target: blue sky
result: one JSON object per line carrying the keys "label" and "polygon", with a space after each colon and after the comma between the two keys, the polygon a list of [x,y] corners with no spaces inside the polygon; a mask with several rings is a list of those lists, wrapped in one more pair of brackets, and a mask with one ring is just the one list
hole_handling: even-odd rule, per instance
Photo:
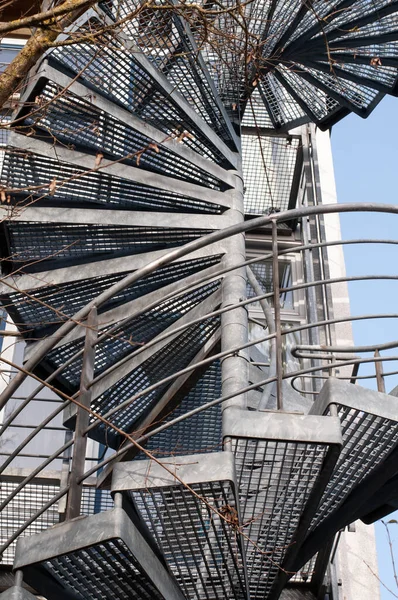
{"label": "blue sky", "polygon": [[[386,97],[366,121],[352,114],[335,126],[332,132],[332,142],[337,189],[339,202],[374,202],[398,204],[398,118],[398,98]],[[349,287],[352,314],[385,313],[398,313],[398,281],[352,283]],[[345,249],[347,275],[372,274],[398,274],[398,246],[373,245],[365,246],[351,246]],[[355,214],[341,216],[343,238],[384,238],[397,239],[398,216]],[[354,338],[357,345],[388,342],[398,339],[398,320],[382,319],[354,323]],[[398,596],[398,590],[393,577],[393,572],[385,530],[381,524],[376,525],[380,575],[381,580],[397,594],[393,595],[382,587],[381,594],[382,600],[390,600]],[[394,539],[395,554],[398,559],[398,524],[393,524],[390,529]],[[386,392],[398,385],[398,375],[386,378]],[[398,362],[385,363],[385,370],[398,370]],[[363,380],[360,385],[375,388],[374,380]],[[366,369],[361,367],[360,374],[373,372],[371,367]],[[398,355],[398,348],[382,354]],[[398,512],[388,518],[398,519]]]}

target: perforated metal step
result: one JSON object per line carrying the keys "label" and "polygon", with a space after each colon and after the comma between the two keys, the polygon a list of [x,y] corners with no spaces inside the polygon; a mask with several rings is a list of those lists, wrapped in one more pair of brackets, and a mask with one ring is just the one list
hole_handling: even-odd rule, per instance
{"label": "perforated metal step", "polygon": [[19,540],[16,552],[14,567],[23,571],[24,579],[41,594],[49,598],[92,600],[99,600],[108,597],[116,597],[122,600],[185,600],[173,578],[168,572],[160,557],[155,553],[137,525],[123,508],[116,508],[110,511],[65,523],[36,536]]}
{"label": "perforated metal step", "polygon": [[285,568],[298,553],[322,492],[340,451],[341,437],[339,421],[332,417],[317,417],[278,413],[261,413],[234,408],[225,411],[223,417],[223,436],[232,447],[235,457],[247,563],[250,597],[254,599],[271,598],[274,591],[288,576]]}
{"label": "perforated metal step", "polygon": [[[119,463],[115,468],[112,481],[112,492],[120,491],[129,495],[151,531],[188,600],[205,600],[212,598],[219,600],[245,598],[244,561],[239,530],[239,508],[237,504],[234,459],[231,453],[222,452],[203,455],[174,456],[160,460],[171,473],[153,461],[135,461],[131,463]],[[178,476],[179,480],[175,480],[174,473]]]}

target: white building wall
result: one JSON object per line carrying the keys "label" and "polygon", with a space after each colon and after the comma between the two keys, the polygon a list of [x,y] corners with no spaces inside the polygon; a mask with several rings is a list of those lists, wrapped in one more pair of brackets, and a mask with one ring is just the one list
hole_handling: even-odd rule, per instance
{"label": "white building wall", "polygon": [[[341,580],[341,584],[338,588],[339,598],[333,600],[380,600],[380,588],[377,576],[378,570],[374,527],[358,521],[355,525],[355,531],[345,531],[341,536],[335,561],[337,579]],[[316,137],[322,198],[323,204],[337,204],[337,198],[330,138],[330,133],[317,130]],[[350,316],[348,288],[347,283],[340,283],[332,285],[333,302],[333,310],[335,318],[341,318]],[[344,277],[346,273],[345,268],[343,246],[335,246],[329,248],[328,254],[330,274],[330,278]],[[338,214],[325,215],[325,237],[329,241],[341,239],[340,219]],[[340,345],[353,345],[353,336],[351,322],[337,324],[335,331],[336,343]],[[353,233],[352,237],[360,237],[360,234]]]}

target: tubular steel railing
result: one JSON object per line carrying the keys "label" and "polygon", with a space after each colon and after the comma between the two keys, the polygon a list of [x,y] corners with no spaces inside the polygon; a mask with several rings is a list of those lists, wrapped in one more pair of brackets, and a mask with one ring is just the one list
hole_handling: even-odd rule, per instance
{"label": "tubular steel railing", "polygon": [[[396,348],[398,341],[357,347],[353,346],[297,344],[292,350],[292,355],[310,363],[294,370],[285,370],[280,360],[276,364],[276,374],[270,377],[264,371],[262,380],[252,383],[232,394],[215,398],[175,418],[168,419],[165,423],[154,423],[152,427],[127,433],[119,432],[126,438],[125,445],[82,472],[76,483],[80,484],[126,454],[130,449],[141,445],[149,439],[179,423],[225,402],[233,396],[256,390],[262,390],[275,382],[290,381],[292,386],[299,391],[295,382],[299,378],[301,382],[301,393],[310,397],[317,393],[308,382],[314,377],[322,380],[337,369],[370,363],[377,365],[398,360],[398,356],[381,356],[379,351]],[[36,389],[4,418],[1,433],[9,431],[15,421],[43,389],[54,389],[51,383],[64,368],[83,353],[79,350],[45,380],[32,374],[35,365],[66,335],[82,322],[93,306],[98,306],[125,286],[164,264],[186,255],[197,248],[242,231],[249,231],[272,222],[277,223],[303,218],[307,216],[324,215],[337,212],[381,212],[392,215],[398,213],[397,206],[358,204],[337,206],[322,206],[294,210],[259,218],[204,237],[169,253],[159,261],[152,262],[103,293],[59,328],[56,336],[40,342],[23,369],[2,358],[3,363],[20,371],[2,395],[2,405],[6,406],[27,376],[33,377],[39,384]],[[271,333],[224,351],[218,351],[145,387],[118,406],[100,416],[92,415],[93,421],[81,431],[84,437],[100,422],[112,429],[112,422],[108,420],[113,414],[126,408],[142,396],[189,373],[195,372],[229,355],[277,339],[277,333]],[[26,451],[26,447],[42,431],[70,404],[80,404],[79,393],[71,397],[58,389],[58,394],[64,401],[39,424],[24,424],[33,431],[8,455],[2,467],[3,476],[13,476],[9,468],[15,458],[27,456],[40,456]],[[282,326],[282,318],[289,318],[275,310],[281,338],[293,333],[301,333],[316,328],[321,330],[330,325],[380,318],[397,319],[398,314],[374,314],[337,317],[299,324],[287,329]],[[40,464],[31,470],[2,501],[0,509],[4,509],[15,498],[41,477],[41,473],[57,458],[62,458],[66,450],[72,448],[75,442],[71,439],[56,449]],[[352,281],[362,281],[397,280],[398,276],[374,274],[367,276],[349,276],[296,284],[279,290],[279,295],[289,290],[295,292],[316,288]],[[2,554],[33,523],[47,510],[70,491],[69,483],[40,506],[6,539],[2,539]],[[174,328],[134,350],[128,357],[137,356],[161,340],[165,340],[197,324],[235,309],[235,305],[211,311]],[[298,244],[278,252],[278,258],[287,254],[302,253],[309,248],[324,248],[347,244],[398,244],[396,240],[359,240],[324,242],[320,244]],[[222,277],[229,269],[219,269],[199,280],[191,287],[196,287],[208,281]],[[238,305],[247,307],[260,300],[274,297],[274,290],[242,301]],[[93,344],[93,348],[102,340],[115,335],[115,326],[97,337]],[[396,373],[396,369],[385,374],[378,366],[376,375],[380,392],[382,379]],[[270,253],[246,261],[238,266],[246,266],[273,257]],[[355,381],[371,375],[339,374],[340,378]],[[354,355],[363,352],[373,352],[374,356],[364,358],[356,356],[348,357],[339,355],[350,353]],[[108,374],[112,368],[88,383],[88,389]],[[282,356],[281,343],[276,343],[277,352]],[[168,294],[170,298],[177,297],[181,292]],[[151,305],[156,306],[164,297]],[[282,385],[279,393],[283,395]]]}

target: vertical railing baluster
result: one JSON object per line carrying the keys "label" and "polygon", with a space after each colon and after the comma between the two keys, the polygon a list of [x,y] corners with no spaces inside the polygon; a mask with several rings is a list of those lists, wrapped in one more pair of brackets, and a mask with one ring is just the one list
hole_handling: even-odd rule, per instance
{"label": "vertical railing baluster", "polygon": [[[70,476],[70,488],[67,499],[66,518],[68,520],[80,516],[83,484],[78,481],[84,473],[85,462],[86,458],[87,438],[83,433],[87,428],[89,424],[89,412],[82,407],[78,406],[76,414],[76,420],[73,453]],[[80,384],[80,392],[78,398],[79,403],[85,407],[89,408],[91,403],[92,388],[89,387],[94,375],[95,351],[95,342],[98,334],[97,327],[97,310],[94,306],[90,311],[86,323],[86,332]]]}

